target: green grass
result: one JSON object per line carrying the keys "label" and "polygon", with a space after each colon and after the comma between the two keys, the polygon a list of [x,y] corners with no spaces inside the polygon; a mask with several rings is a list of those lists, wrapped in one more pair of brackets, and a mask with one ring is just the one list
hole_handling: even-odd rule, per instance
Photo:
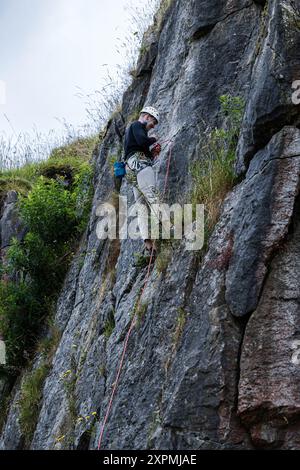
{"label": "green grass", "polygon": [[33,163],[29,163],[19,168],[0,171],[0,193],[9,189],[13,189],[22,194],[27,194],[30,190],[34,182],[42,175],[50,178],[54,178],[58,176],[71,178],[81,171],[83,166],[87,164],[98,140],[98,136],[94,136],[83,139],[79,139],[65,146],[53,150],[48,159],[44,161]]}
{"label": "green grass", "polygon": [[70,358],[70,369],[63,373],[61,377],[66,394],[68,399],[69,411],[71,419],[74,424],[77,416],[77,412],[75,392],[76,384],[78,377],[76,372],[77,368],[76,360],[74,355],[72,351]]}
{"label": "green grass", "polygon": [[179,307],[178,310],[177,322],[173,337],[173,341],[174,349],[176,349],[178,345],[180,339],[182,335],[187,318],[187,314],[183,308]]}
{"label": "green grass", "polygon": [[[40,340],[37,347],[37,351],[41,354],[41,363],[37,368],[26,375],[21,383],[20,396],[18,403],[20,414],[20,425],[22,434],[25,439],[25,446],[29,447],[35,430],[40,410],[42,396],[42,392],[45,380],[51,369],[53,356],[57,349],[61,336],[61,332],[54,323],[53,319],[48,320],[48,332],[46,336]],[[2,417],[2,426],[6,418],[4,411],[0,415],[0,420]],[[8,395],[4,401],[4,405],[9,406],[9,402],[10,396]]]}
{"label": "green grass", "polygon": [[166,243],[161,243],[160,247],[159,252],[156,259],[156,268],[159,273],[161,273],[165,272],[168,266],[172,259],[172,248]]}
{"label": "green grass", "polygon": [[6,180],[11,181],[9,180],[20,179],[27,182],[28,183],[32,183],[35,179],[37,176],[37,168],[39,167],[39,163],[29,163],[21,167],[13,169],[5,170],[0,171],[0,175],[1,181]]}
{"label": "green grass", "polygon": [[17,207],[20,218],[28,230],[22,242],[13,238],[7,253],[6,266],[0,266],[0,271],[8,279],[0,281],[0,328],[6,342],[8,362],[7,367],[21,368],[34,353],[40,329],[51,312],[51,307],[56,300],[72,257],[88,221],[93,193],[92,179],[93,169],[89,161],[95,142],[95,138],[83,139],[53,151],[49,159],[41,163],[27,165],[22,168],[1,172],[0,177],[2,195],[6,188],[15,188],[19,194]]}
{"label": "green grass", "polygon": [[139,252],[135,252],[134,255],[134,263],[135,267],[142,269],[148,265],[149,261],[149,257],[144,255],[143,254]]}
{"label": "green grass", "polygon": [[202,138],[202,142],[199,160],[191,164],[189,168],[193,183],[189,201],[193,204],[193,210],[195,215],[195,204],[204,204],[205,222],[205,242],[204,246],[207,246],[209,237],[219,217],[221,207],[227,193],[231,190],[238,180],[234,172],[235,154],[236,148],[244,106],[244,102],[241,98],[223,94],[220,98],[221,106],[221,113],[226,123],[226,128],[221,128],[207,129]]}
{"label": "green grass", "polygon": [[21,193],[22,194],[26,194],[31,190],[32,186],[31,181],[21,176],[9,176],[3,175],[5,176],[0,177],[0,191],[2,192],[6,192],[10,190],[14,190]]}
{"label": "green grass", "polygon": [[166,376],[167,376],[170,366],[175,354],[177,349],[184,330],[184,328],[186,324],[188,316],[188,313],[182,307],[178,307],[177,311],[177,315],[175,328],[172,337],[172,346],[170,354],[167,358],[165,364],[164,363],[164,368]]}
{"label": "green grass", "polygon": [[110,314],[108,318],[105,323],[104,328],[104,335],[107,339],[110,337],[114,330],[115,326],[115,321],[114,316],[112,312],[110,312]]}
{"label": "green grass", "polygon": [[50,159],[55,159],[57,160],[73,158],[85,160],[89,159],[96,145],[98,140],[98,136],[96,135],[91,137],[83,138],[79,139],[69,144],[70,145],[60,147],[53,150],[50,156]]}
{"label": "green grass", "polygon": [[26,376],[21,386],[21,391],[20,398],[18,403],[20,412],[20,416],[19,420],[22,434],[25,440],[25,447],[29,447],[31,441],[35,430],[37,421],[39,414],[43,387],[45,379],[49,373],[50,367],[48,364],[43,364]]}
{"label": "green grass", "polygon": [[147,302],[141,302],[136,310],[136,316],[137,320],[136,323],[136,327],[139,328],[145,315],[148,308],[149,303]]}

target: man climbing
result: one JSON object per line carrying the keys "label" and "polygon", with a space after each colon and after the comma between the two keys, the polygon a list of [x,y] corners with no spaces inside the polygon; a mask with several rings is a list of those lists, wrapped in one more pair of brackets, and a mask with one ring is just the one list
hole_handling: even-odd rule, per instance
{"label": "man climbing", "polygon": [[[131,185],[132,183],[135,200],[139,206],[138,221],[140,232],[145,244],[146,251],[156,253],[156,249],[155,242],[149,238],[148,231],[148,211],[147,207],[151,207],[153,203],[159,204],[158,194],[155,186],[155,174],[152,165],[162,149],[155,136],[148,137],[148,131],[154,128],[159,123],[159,112],[154,108],[149,106],[142,109],[139,119],[131,123],[126,130],[124,146],[124,159],[126,162],[126,179]],[[159,220],[156,218],[155,222],[159,225]]]}

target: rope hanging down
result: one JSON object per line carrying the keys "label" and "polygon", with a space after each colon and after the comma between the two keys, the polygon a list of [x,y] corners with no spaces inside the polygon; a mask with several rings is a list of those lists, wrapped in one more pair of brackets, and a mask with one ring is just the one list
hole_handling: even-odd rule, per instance
{"label": "rope hanging down", "polygon": [[[136,318],[137,313],[139,308],[141,298],[147,285],[150,274],[150,269],[153,257],[153,252],[154,250],[152,245],[152,248],[150,258],[144,284],[138,299],[137,305],[128,331],[124,343],[123,350],[119,366],[117,373],[115,382],[113,383],[113,387],[109,402],[100,433],[98,444],[98,450],[100,450],[105,428],[110,412],[115,394],[119,381],[124,361],[128,343],[131,332],[135,324]],[[165,180],[164,185],[163,195],[164,197],[167,186],[169,174],[170,164],[172,154],[171,152],[172,146],[171,144],[169,151]],[[171,139],[163,142],[165,143],[172,144],[172,138]]]}

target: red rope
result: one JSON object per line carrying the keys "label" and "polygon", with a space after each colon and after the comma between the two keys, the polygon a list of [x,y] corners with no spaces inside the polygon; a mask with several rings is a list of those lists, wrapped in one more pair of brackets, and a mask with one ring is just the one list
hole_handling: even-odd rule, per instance
{"label": "red rope", "polygon": [[[110,399],[102,426],[100,435],[98,443],[98,450],[100,450],[104,432],[105,427],[112,405],[114,396],[117,388],[123,365],[129,339],[132,330],[135,324],[135,320],[138,310],[141,298],[148,282],[149,277],[150,273],[150,268],[153,256],[154,247],[152,244],[152,248],[149,262],[146,276],[143,288],[139,296],[138,301],[135,312],[125,339],[121,358],[117,374],[116,379],[113,385],[113,388]],[[171,147],[170,147],[166,173],[164,187],[163,196],[165,195],[168,179],[170,166],[171,156]],[[172,142],[170,140],[164,142]]]}
{"label": "red rope", "polygon": [[144,285],[138,300],[137,306],[131,323],[125,339],[122,355],[120,363],[115,382],[113,388],[110,400],[104,420],[101,431],[98,444],[98,450],[100,450],[102,440],[105,426],[110,412],[113,400],[118,383],[122,368],[124,361],[125,354],[127,347],[128,342],[130,335],[135,323],[135,320],[138,309],[139,308],[140,300],[145,289],[147,284],[150,272],[150,268],[153,255],[153,245],[152,249],[146,277]]}

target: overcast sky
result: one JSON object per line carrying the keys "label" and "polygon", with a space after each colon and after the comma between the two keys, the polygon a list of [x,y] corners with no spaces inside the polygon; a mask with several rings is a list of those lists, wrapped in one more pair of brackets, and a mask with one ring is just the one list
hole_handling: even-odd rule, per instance
{"label": "overcast sky", "polygon": [[[105,73],[101,64],[113,65],[120,62],[120,57],[116,50],[118,37],[122,37],[129,28],[125,20],[125,6],[129,0],[0,0],[0,130],[10,133],[10,128],[4,116],[7,115],[17,133],[29,131],[35,124],[40,131],[46,131],[61,126],[54,117],[63,118],[76,126],[85,120],[85,111],[84,100],[75,97],[79,86],[86,94],[98,89],[101,75]],[[6,103],[2,104],[4,92],[4,83],[6,90]]]}

